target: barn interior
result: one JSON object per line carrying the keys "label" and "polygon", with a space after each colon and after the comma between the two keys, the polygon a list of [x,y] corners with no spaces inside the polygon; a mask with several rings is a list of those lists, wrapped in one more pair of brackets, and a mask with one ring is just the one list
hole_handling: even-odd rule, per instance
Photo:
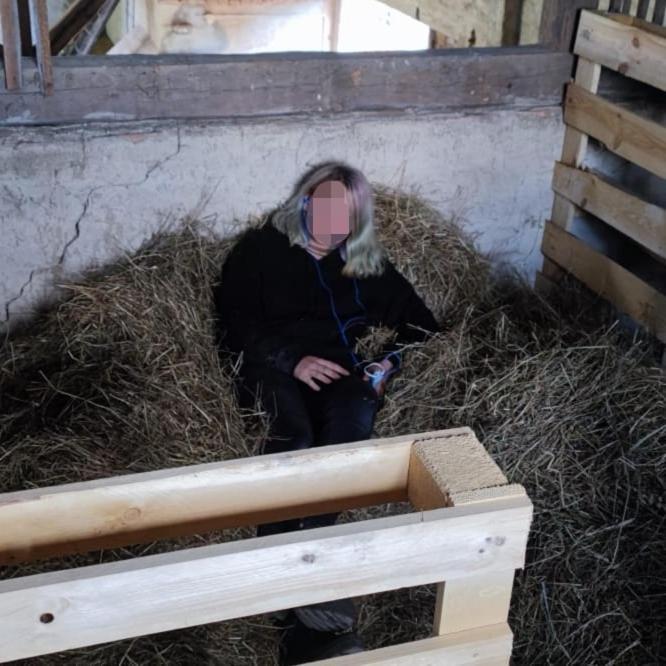
{"label": "barn interior", "polygon": [[[306,168],[325,160],[341,160],[362,170],[374,186],[376,231],[392,259],[434,314],[442,330],[410,348],[374,426],[377,439],[470,427],[511,484],[522,484],[535,507],[523,566],[509,575],[509,597],[496,604],[491,585],[483,590],[512,632],[503,652],[423,657],[423,663],[659,664],[666,661],[664,592],[666,420],[666,0],[0,0],[3,77],[0,87],[0,277],[0,527],[0,619],[13,613],[12,595],[46,575],[255,538],[254,527],[210,523],[193,531],[20,552],[12,541],[18,504],[41,489],[256,456],[270,426],[265,410],[241,408],[231,388],[239,366],[215,347],[212,293],[225,257],[247,228],[262,224]],[[278,633],[268,612],[170,630],[142,628],[118,640],[48,643],[59,630],[57,613],[16,637],[0,637],[0,662],[18,658],[25,664],[278,664]],[[390,585],[377,594],[358,594],[359,631],[369,651],[427,639],[437,627],[442,584]],[[396,499],[345,510],[342,524],[403,515],[410,503]],[[356,348],[370,357],[392,332],[376,328]]]}

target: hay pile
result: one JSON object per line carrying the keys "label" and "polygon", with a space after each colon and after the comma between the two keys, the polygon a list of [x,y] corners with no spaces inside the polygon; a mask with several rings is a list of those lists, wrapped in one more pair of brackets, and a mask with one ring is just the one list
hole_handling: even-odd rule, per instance
{"label": "hay pile", "polygon": [[[406,353],[402,372],[394,377],[376,423],[377,436],[470,425],[512,482],[524,483],[536,508],[526,568],[517,574],[510,619],[516,664],[655,664],[666,661],[663,555],[666,551],[663,502],[666,466],[666,376],[654,364],[655,350],[641,340],[629,345],[608,322],[606,313],[575,292],[564,301],[547,304],[515,277],[496,275],[467,237],[416,198],[377,189],[378,231],[396,265],[416,287],[443,326],[443,331]],[[212,322],[211,285],[233,240],[220,241],[196,226],[156,237],[134,256],[66,288],[68,296],[6,342],[0,351],[0,491],[7,491],[247,455],[255,452],[268,424],[261,410],[239,410],[230,386],[236,367],[215,352]],[[241,665],[275,663],[275,631],[266,617],[257,617],[155,635],[29,660],[23,663],[125,664],[198,663]],[[433,585],[367,597],[361,604],[361,630],[369,648],[428,636],[434,602]],[[5,568],[0,577],[15,576],[251,536],[249,528]],[[347,513],[346,519],[369,517],[401,509],[391,506]]]}

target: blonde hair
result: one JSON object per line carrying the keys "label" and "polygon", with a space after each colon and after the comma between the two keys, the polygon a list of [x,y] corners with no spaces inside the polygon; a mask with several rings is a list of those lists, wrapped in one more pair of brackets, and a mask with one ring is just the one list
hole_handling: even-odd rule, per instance
{"label": "blonde hair", "polygon": [[387,256],[375,232],[374,223],[374,198],[372,188],[362,172],[342,162],[329,161],[314,166],[304,174],[296,184],[290,197],[272,213],[270,220],[275,228],[288,236],[291,245],[297,244],[305,248],[307,243],[302,234],[301,221],[303,197],[311,196],[316,188],[325,181],[341,181],[347,190],[350,200],[350,233],[345,242],[346,260],[342,274],[349,277],[363,277],[382,274]]}

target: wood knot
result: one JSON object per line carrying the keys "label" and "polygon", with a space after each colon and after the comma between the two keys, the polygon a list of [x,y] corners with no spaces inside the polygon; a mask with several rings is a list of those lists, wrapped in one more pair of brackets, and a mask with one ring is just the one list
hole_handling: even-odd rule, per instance
{"label": "wood knot", "polygon": [[640,41],[638,37],[636,35],[632,40],[632,44],[635,48],[639,48],[640,46]]}
{"label": "wood knot", "polygon": [[618,68],[618,72],[624,75],[628,72],[629,68],[629,67],[628,63],[624,62],[620,64]]}
{"label": "wood knot", "polygon": [[302,556],[301,560],[308,563],[312,563],[316,560],[316,556],[312,553],[307,553]]}
{"label": "wood knot", "polygon": [[141,510],[136,507],[132,507],[128,509],[123,513],[123,520],[130,521],[135,520],[139,518],[141,514]]}

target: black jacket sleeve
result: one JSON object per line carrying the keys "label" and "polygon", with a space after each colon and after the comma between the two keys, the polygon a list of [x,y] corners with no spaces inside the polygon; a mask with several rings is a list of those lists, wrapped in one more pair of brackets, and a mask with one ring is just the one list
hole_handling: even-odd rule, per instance
{"label": "black jacket sleeve", "polygon": [[387,261],[386,266],[388,289],[388,301],[384,311],[382,323],[397,332],[396,339],[382,348],[382,356],[391,355],[391,359],[398,367],[401,361],[398,349],[403,345],[422,341],[431,333],[438,332],[440,328],[433,314],[416,292],[410,283],[395,267],[391,262]]}
{"label": "black jacket sleeve", "polygon": [[255,231],[245,232],[230,251],[224,263],[219,281],[214,290],[218,344],[222,347],[237,353],[244,352],[244,362],[264,364],[291,375],[298,362],[305,354],[300,344],[292,338],[272,332],[264,317],[262,292],[261,253]]}

